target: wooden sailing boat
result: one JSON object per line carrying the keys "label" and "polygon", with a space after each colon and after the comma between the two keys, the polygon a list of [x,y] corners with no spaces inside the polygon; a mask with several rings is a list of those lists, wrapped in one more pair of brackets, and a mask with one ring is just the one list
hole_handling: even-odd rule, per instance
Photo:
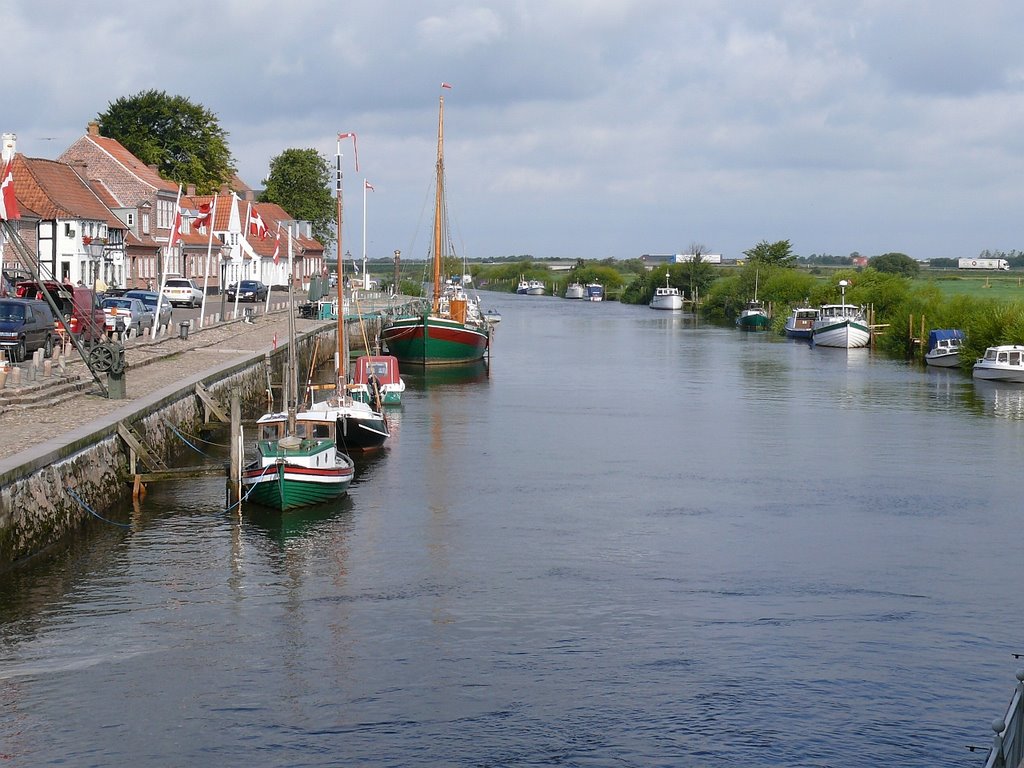
{"label": "wooden sailing boat", "polygon": [[747,303],[737,318],[736,323],[739,328],[745,330],[762,330],[768,328],[770,321],[767,312],[762,302],[757,299],[758,287],[758,272],[755,270],[755,281],[754,296],[752,300]]}
{"label": "wooden sailing boat", "polygon": [[341,160],[341,139],[350,137],[355,138],[355,134],[339,134],[337,157],[337,186],[336,190],[337,218],[337,261],[338,265],[337,288],[337,335],[338,345],[335,392],[334,396],[326,400],[314,403],[306,410],[299,413],[300,420],[307,420],[326,426],[338,444],[351,451],[371,451],[381,448],[390,435],[387,418],[382,411],[352,397],[352,387],[348,372],[349,356],[348,331],[344,316],[344,266],[342,242],[343,226],[343,178]]}
{"label": "wooden sailing boat", "polygon": [[458,364],[481,360],[489,351],[491,327],[480,311],[478,302],[470,297],[461,285],[447,285],[441,281],[446,248],[449,244],[445,197],[444,166],[444,97],[442,92],[439,102],[439,111],[433,237],[433,292],[430,309],[422,311],[400,311],[398,315],[384,321],[380,334],[382,345],[403,364]]}
{"label": "wooden sailing boat", "polygon": [[297,421],[297,372],[295,322],[292,300],[291,270],[289,268],[289,335],[288,364],[284,379],[283,396],[285,413],[269,413],[258,419],[259,438],[257,442],[258,457],[243,469],[242,485],[247,489],[246,496],[259,504],[284,511],[298,507],[320,503],[344,495],[354,476],[354,462],[338,448],[335,440],[310,428],[310,424]]}

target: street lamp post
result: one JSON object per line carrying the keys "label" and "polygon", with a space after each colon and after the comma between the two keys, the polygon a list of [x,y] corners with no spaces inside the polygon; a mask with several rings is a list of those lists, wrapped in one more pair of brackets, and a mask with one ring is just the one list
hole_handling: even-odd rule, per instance
{"label": "street lamp post", "polygon": [[226,319],[225,315],[226,309],[226,294],[225,285],[227,273],[227,264],[231,257],[233,248],[225,243],[220,248],[221,261],[219,285],[219,290],[221,299],[220,318],[223,323]]}
{"label": "street lamp post", "polygon": [[400,250],[396,249],[394,252],[394,273],[393,294],[398,296],[400,281]]}

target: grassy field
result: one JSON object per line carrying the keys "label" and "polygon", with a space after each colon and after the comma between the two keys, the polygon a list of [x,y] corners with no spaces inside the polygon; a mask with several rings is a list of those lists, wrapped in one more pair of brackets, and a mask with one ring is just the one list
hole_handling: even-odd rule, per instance
{"label": "grassy field", "polygon": [[960,273],[948,272],[936,273],[922,272],[915,282],[934,282],[947,297],[964,295],[1010,301],[1024,301],[1024,274],[990,273]]}

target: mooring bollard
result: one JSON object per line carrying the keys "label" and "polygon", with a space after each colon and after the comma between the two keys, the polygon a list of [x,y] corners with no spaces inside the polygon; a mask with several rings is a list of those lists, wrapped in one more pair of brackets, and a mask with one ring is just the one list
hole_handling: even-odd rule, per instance
{"label": "mooring bollard", "polygon": [[10,370],[9,380],[13,388],[14,387],[18,387],[21,385],[22,375],[22,370],[19,366],[15,366]]}
{"label": "mooring bollard", "polygon": [[50,378],[52,375],[52,360],[44,359],[43,364],[43,374],[44,378]]}

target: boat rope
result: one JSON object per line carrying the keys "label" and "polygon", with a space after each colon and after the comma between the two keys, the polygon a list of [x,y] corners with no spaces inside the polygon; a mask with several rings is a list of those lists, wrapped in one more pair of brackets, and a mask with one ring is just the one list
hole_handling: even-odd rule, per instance
{"label": "boat rope", "polygon": [[278,466],[277,464],[272,464],[267,466],[257,479],[257,482],[253,483],[243,496],[224,510],[224,513],[230,512],[248,498],[249,496],[257,486],[259,481],[271,470],[276,470]]}
{"label": "boat rope", "polygon": [[205,452],[194,445],[169,421],[165,417],[164,421],[169,428],[188,446],[198,453],[204,456],[209,456]]}
{"label": "boat rope", "polygon": [[98,519],[102,521],[119,527],[130,528],[132,524],[127,524],[118,522],[105,518],[100,515],[81,499],[72,488],[66,486],[66,490],[79,505],[82,508]]}
{"label": "boat rope", "polygon": [[[226,448],[230,448],[230,445],[208,440],[204,438],[177,430],[174,430],[181,432],[179,433],[195,441],[201,442],[211,446]],[[168,422],[168,426],[174,427]]]}

